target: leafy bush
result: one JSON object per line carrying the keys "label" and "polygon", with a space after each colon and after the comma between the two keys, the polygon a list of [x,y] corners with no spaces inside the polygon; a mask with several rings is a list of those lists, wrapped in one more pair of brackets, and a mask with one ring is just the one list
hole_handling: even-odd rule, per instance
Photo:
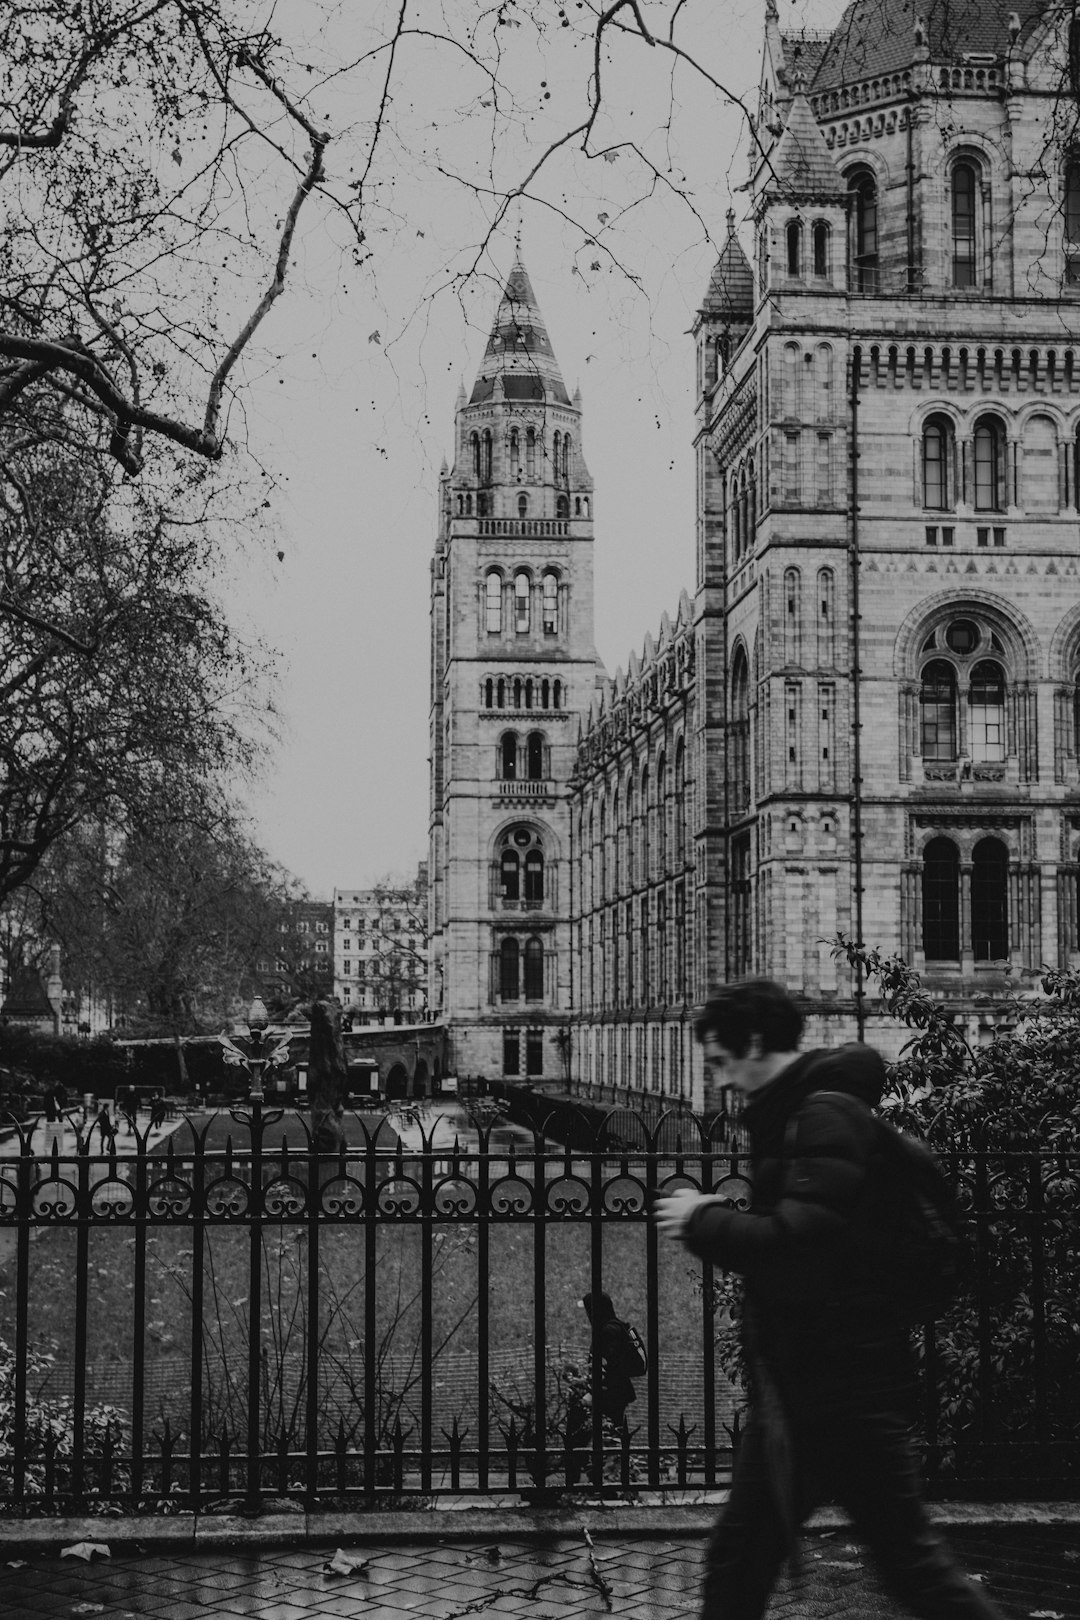
{"label": "leafy bush", "polygon": [[[952,1176],[969,1236],[968,1274],[953,1306],[936,1325],[932,1337],[918,1336],[916,1354],[938,1393],[942,1468],[967,1476],[993,1469],[1037,1476],[1044,1447],[1075,1456],[1080,1436],[1080,1324],[1076,1307],[1080,1220],[1080,973],[1047,969],[1041,995],[1014,995],[995,1005],[996,1033],[985,1045],[970,1045],[947,1006],[927,994],[919,977],[902,958],[860,949],[840,935],[834,947],[879,990],[881,1009],[913,1031],[889,1073],[881,1110],[898,1125],[929,1140]],[[1009,1446],[995,1461],[994,1446]]]}
{"label": "leafy bush", "polygon": [[[50,1400],[41,1395],[41,1386],[51,1370],[52,1356],[30,1352],[27,1359],[28,1384],[39,1379],[37,1390],[30,1389],[27,1396],[25,1440],[27,1464],[24,1476],[24,1489],[31,1502],[46,1495],[47,1480],[51,1471],[61,1480],[74,1449],[75,1426],[72,1402],[66,1397]],[[101,1514],[112,1509],[111,1493],[130,1490],[130,1473],[126,1467],[115,1462],[129,1427],[128,1418],[115,1407],[100,1403],[86,1412],[83,1430],[87,1511]],[[0,1339],[0,1497],[10,1500],[14,1485],[15,1399],[15,1352],[6,1342]]]}

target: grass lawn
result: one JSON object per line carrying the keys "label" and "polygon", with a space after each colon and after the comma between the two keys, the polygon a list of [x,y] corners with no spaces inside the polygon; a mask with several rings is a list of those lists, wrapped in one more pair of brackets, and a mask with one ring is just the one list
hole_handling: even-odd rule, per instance
{"label": "grass lawn", "polygon": [[[257,1285],[252,1287],[253,1244],[246,1226],[206,1225],[201,1237],[203,1302],[200,1322],[193,1322],[197,1234],[190,1224],[96,1227],[89,1233],[85,1341],[91,1393],[114,1390],[121,1408],[134,1360],[145,1358],[147,1421],[169,1417],[175,1431],[191,1427],[190,1373],[194,1331],[204,1378],[198,1417],[206,1437],[227,1421],[233,1434],[243,1429],[249,1321],[256,1293],[263,1351],[265,1431],[269,1438],[302,1430],[307,1310],[307,1236],[300,1226],[266,1225],[255,1258]],[[432,1225],[431,1332],[436,1433],[455,1417],[474,1433],[482,1391],[478,1383],[479,1301],[486,1292],[490,1409],[496,1421],[530,1400],[538,1319],[548,1346],[549,1386],[557,1404],[564,1361],[587,1364],[588,1320],[576,1302],[591,1286],[594,1253],[617,1311],[647,1336],[648,1223],[638,1220],[571,1220],[489,1222],[487,1274],[481,1275],[482,1236],[477,1223],[450,1220]],[[420,1404],[422,1360],[422,1227],[414,1224],[375,1222],[373,1258],[367,1223],[320,1224],[318,1308],[322,1421],[331,1437],[341,1421],[350,1432],[361,1422],[368,1355],[374,1346],[380,1428],[388,1432],[396,1415],[415,1427]],[[656,1274],[659,1342],[658,1369],[661,1425],[700,1422],[703,1345],[712,1325],[703,1319],[699,1268],[681,1250],[661,1243]],[[50,1393],[69,1387],[73,1360],[77,1234],[52,1228],[33,1244],[28,1318],[33,1346],[57,1357]],[[301,1123],[288,1112],[268,1130],[267,1150],[280,1149],[282,1131],[296,1148],[305,1142]],[[221,1150],[229,1133],[246,1146],[246,1132],[225,1114],[209,1120],[209,1143]],[[145,1257],[145,1326],[135,1322],[139,1254]],[[644,1418],[646,1380],[640,1380],[635,1418]],[[375,1304],[370,1316],[367,1305],[369,1267],[373,1264]],[[183,1126],[173,1141],[181,1156],[189,1140]],[[13,1290],[8,1285],[0,1310],[11,1310]]]}

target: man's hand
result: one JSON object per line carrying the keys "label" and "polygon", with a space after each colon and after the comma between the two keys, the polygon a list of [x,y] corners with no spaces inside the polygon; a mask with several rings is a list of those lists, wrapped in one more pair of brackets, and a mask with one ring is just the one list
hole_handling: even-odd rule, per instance
{"label": "man's hand", "polygon": [[653,1203],[653,1218],[661,1235],[675,1241],[682,1239],[690,1219],[695,1211],[702,1205],[720,1202],[716,1197],[686,1188],[682,1188],[668,1194],[658,1196]]}

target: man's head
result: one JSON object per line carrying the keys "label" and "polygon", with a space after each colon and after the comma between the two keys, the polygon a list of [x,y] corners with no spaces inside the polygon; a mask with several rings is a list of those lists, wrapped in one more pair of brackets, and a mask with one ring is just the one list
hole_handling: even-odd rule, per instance
{"label": "man's head", "polygon": [[707,1069],[715,1084],[731,1084],[749,1095],[771,1081],[793,1060],[802,1034],[803,1015],[787,991],[774,981],[750,978],[724,986],[709,999],[695,1024],[696,1033],[704,1048]]}

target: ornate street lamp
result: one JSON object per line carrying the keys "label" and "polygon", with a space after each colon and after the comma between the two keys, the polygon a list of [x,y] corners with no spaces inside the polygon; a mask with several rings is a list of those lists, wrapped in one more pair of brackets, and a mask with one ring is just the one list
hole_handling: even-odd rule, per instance
{"label": "ornate street lamp", "polygon": [[247,1061],[250,1075],[249,1100],[253,1103],[262,1103],[264,1099],[263,1084],[263,1071],[269,1058],[263,1053],[269,1019],[267,1008],[261,997],[254,997],[248,1010],[247,1021],[251,1046],[251,1051]]}

